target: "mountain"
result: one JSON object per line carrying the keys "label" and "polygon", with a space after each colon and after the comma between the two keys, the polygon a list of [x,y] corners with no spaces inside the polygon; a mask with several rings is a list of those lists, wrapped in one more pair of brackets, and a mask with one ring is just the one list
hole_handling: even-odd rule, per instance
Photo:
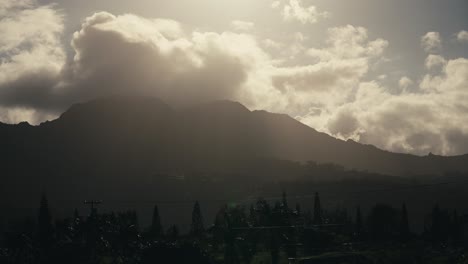
{"label": "mountain", "polygon": [[[419,179],[431,182],[433,177],[406,178],[397,176],[407,176],[453,172],[468,173],[468,156],[445,157],[432,155],[423,157],[387,152],[372,146],[350,141],[342,141],[315,130],[286,115],[250,110],[237,102],[219,101],[202,104],[183,109],[174,109],[156,98],[132,97],[111,97],[74,105],[57,119],[37,126],[21,123],[16,125],[0,124],[0,209],[0,230],[7,219],[35,215],[40,193],[45,192],[50,199],[55,215],[69,216],[74,207],[84,211],[82,200],[87,199],[102,199],[106,210],[123,210],[136,207],[144,216],[157,202],[169,222],[184,225],[194,200],[202,200],[207,215],[212,218],[225,201],[245,201],[254,197],[268,197],[285,189],[292,193],[307,195],[316,190],[331,194],[330,203],[348,202],[350,206],[378,201],[401,201],[393,199],[394,192],[384,194],[372,192],[356,195],[348,195],[361,189],[406,188],[411,184],[426,184]],[[465,187],[460,184],[456,186],[439,187],[436,191],[399,193],[399,198],[405,201],[415,201],[413,207],[427,209],[429,199],[446,197],[450,205],[465,199]],[[451,174],[464,182],[467,176]],[[327,163],[343,165],[347,170]],[[441,181],[452,181],[446,175]],[[305,198],[306,205],[312,200]]]}
{"label": "mountain", "polygon": [[156,98],[138,97],[111,97],[74,105],[57,119],[37,126],[21,123],[17,125],[0,124],[0,141],[3,146],[0,150],[1,166],[16,172],[23,170],[14,165],[27,164],[29,169],[35,168],[37,173],[69,169],[78,170],[110,172],[114,171],[150,174],[160,171],[177,171],[237,168],[241,167],[248,169],[248,161],[258,159],[276,159],[296,161],[339,164],[349,169],[363,170],[392,175],[441,174],[448,172],[468,172],[468,155],[449,157],[431,155],[422,157],[385,151],[370,145],[363,145],[350,140],[343,141],[317,131],[286,115],[269,113],[265,111],[250,111],[239,103],[227,101],[219,101],[202,104],[188,108],[176,110]]}

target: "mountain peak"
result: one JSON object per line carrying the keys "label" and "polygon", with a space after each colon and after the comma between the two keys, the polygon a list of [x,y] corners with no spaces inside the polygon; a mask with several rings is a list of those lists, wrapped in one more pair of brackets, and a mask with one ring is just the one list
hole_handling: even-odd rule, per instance
{"label": "mountain peak", "polygon": [[74,104],[65,112],[60,116],[59,120],[80,121],[102,119],[121,119],[134,118],[138,119],[145,118],[151,118],[151,116],[156,114],[158,115],[168,113],[172,111],[171,107],[159,99],[154,97],[132,96],[111,96],[113,97],[100,98],[87,102]]}
{"label": "mountain peak", "polygon": [[250,112],[250,110],[242,104],[236,101],[224,100],[218,100],[210,102],[209,102],[199,105],[198,108],[208,109],[216,111],[217,110],[227,111],[238,112]]}
{"label": "mountain peak", "polygon": [[193,116],[194,115],[198,115],[208,117],[218,116],[219,117],[226,117],[226,118],[242,116],[250,114],[251,112],[250,110],[240,103],[238,102],[226,100],[218,100],[201,104],[184,109],[183,108],[183,112]]}

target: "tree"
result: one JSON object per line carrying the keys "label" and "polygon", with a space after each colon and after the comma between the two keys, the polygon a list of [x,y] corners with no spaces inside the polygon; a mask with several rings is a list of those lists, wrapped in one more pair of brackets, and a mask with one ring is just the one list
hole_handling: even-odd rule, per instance
{"label": "tree", "polygon": [[280,247],[279,240],[279,235],[277,231],[276,230],[272,230],[271,232],[270,241],[270,247],[271,263],[274,264],[278,264],[279,260]]}
{"label": "tree", "polygon": [[261,198],[259,198],[256,203],[256,208],[258,224],[260,226],[267,226],[271,224],[271,209],[269,204],[265,199]]}
{"label": "tree", "polygon": [[459,216],[457,210],[454,210],[451,221],[451,226],[450,230],[452,242],[454,246],[458,246],[462,243],[463,237],[463,222],[461,218]]}
{"label": "tree", "polygon": [[314,205],[314,209],[313,224],[318,225],[322,225],[323,223],[323,219],[321,206],[319,194],[320,193],[316,192],[315,197]]}
{"label": "tree", "polygon": [[301,216],[302,215],[301,208],[299,203],[296,203],[296,211],[295,209],[297,216]]}
{"label": "tree", "polygon": [[75,230],[75,232],[78,230],[81,224],[81,218],[80,216],[77,208],[75,208],[74,213],[72,225]]}
{"label": "tree", "polygon": [[355,232],[357,237],[359,238],[361,236],[362,232],[362,216],[360,206],[358,206],[356,210],[356,219]]}
{"label": "tree", "polygon": [[150,232],[153,237],[159,238],[162,234],[162,227],[159,212],[158,207],[159,206],[155,205],[153,211],[152,221],[151,228]]}
{"label": "tree", "polygon": [[434,243],[441,242],[446,242],[448,238],[449,235],[450,217],[447,211],[443,210],[440,209],[438,205],[436,205],[433,209],[431,218],[432,222],[431,229],[431,236]]}
{"label": "tree", "polygon": [[80,219],[80,216],[77,208],[75,208],[74,213],[74,220]]}
{"label": "tree", "polygon": [[283,209],[287,212],[289,208],[288,207],[286,192],[284,191],[283,190],[282,197],[282,205]]}
{"label": "tree", "polygon": [[50,245],[52,241],[53,237],[53,232],[52,219],[50,211],[48,205],[48,201],[45,194],[43,194],[41,198],[40,206],[38,216],[38,237],[40,245],[46,247]]}
{"label": "tree", "polygon": [[177,240],[179,236],[179,230],[177,226],[176,225],[172,225],[167,231],[167,236],[168,238],[173,240]]}
{"label": "tree", "polygon": [[403,242],[404,240],[404,242],[408,240],[410,235],[409,225],[407,209],[405,202],[402,206],[402,211],[400,227],[400,235]]}
{"label": "tree", "polygon": [[251,203],[249,211],[249,223],[251,226],[255,226],[257,221],[257,214],[256,214],[254,206]]}
{"label": "tree", "polygon": [[201,235],[204,231],[203,217],[202,216],[200,206],[198,201],[196,201],[194,206],[192,214],[191,233],[192,235],[197,236]]}
{"label": "tree", "polygon": [[385,204],[376,204],[371,210],[368,221],[371,234],[374,241],[385,241],[393,239],[397,235],[399,231],[398,226],[398,217],[397,210],[390,206]]}
{"label": "tree", "polygon": [[128,215],[129,226],[130,226],[136,230],[138,230],[139,225],[138,222],[138,216],[136,210],[131,210],[129,211],[127,217]]}

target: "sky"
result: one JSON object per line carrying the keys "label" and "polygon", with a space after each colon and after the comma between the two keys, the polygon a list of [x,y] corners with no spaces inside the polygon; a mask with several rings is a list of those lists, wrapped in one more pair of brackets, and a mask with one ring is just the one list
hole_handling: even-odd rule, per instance
{"label": "sky", "polygon": [[54,119],[74,103],[117,94],[156,96],[176,107],[221,99],[238,101],[252,110],[260,109],[287,114],[317,130],[345,140],[350,139],[391,151],[424,155],[431,153],[442,155],[456,155],[468,153],[468,1],[464,0],[351,0],[176,0],[0,0],[0,121],[7,123],[29,122],[35,124]]}

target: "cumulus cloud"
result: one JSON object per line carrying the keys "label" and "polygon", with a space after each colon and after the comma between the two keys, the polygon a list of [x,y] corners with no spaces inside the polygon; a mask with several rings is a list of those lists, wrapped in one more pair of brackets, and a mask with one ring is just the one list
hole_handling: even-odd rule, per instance
{"label": "cumulus cloud", "polygon": [[254,23],[252,22],[236,20],[235,20],[231,22],[231,26],[234,30],[239,31],[249,31],[253,29],[254,27]]}
{"label": "cumulus cloud", "polygon": [[271,39],[267,39],[263,40],[263,43],[264,47],[271,49],[276,49],[276,50],[284,47],[284,45],[283,44],[278,42]]}
{"label": "cumulus cloud", "polygon": [[457,40],[461,42],[468,42],[468,31],[463,30],[461,31],[457,34]]}
{"label": "cumulus cloud", "polygon": [[[17,13],[8,12],[14,17],[11,22],[2,20],[0,32],[11,33],[12,37],[2,39],[1,50],[8,56],[6,62],[1,64],[2,70],[0,76],[0,106],[18,110],[31,109],[38,110],[43,118],[48,111],[58,113],[74,102],[115,94],[137,94],[157,96],[171,103],[189,103],[221,99],[237,98],[238,90],[246,80],[251,68],[255,66],[256,61],[265,60],[268,56],[257,44],[256,40],[250,35],[229,32],[219,33],[194,31],[186,33],[178,22],[172,20],[148,19],[129,14],[118,16],[105,12],[97,13],[85,19],[80,30],[74,33],[72,40],[73,57],[66,62],[60,39],[63,28],[62,18],[53,6],[39,7],[22,6]],[[12,116],[25,117],[11,110],[9,116],[3,116],[1,120],[16,121]],[[14,29],[23,33],[23,37],[15,38]],[[32,20],[43,21],[34,25],[27,25]],[[38,119],[32,116],[26,119],[33,122]]]}
{"label": "cumulus cloud", "polygon": [[425,61],[425,67],[428,69],[433,69],[433,68],[442,66],[446,64],[446,62],[445,58],[439,55],[429,54]]}
{"label": "cumulus cloud", "polygon": [[339,110],[328,122],[327,125],[329,132],[335,135],[345,138],[352,138],[356,137],[361,126],[360,122],[354,114],[344,107]]}
{"label": "cumulus cloud", "polygon": [[[437,74],[433,75],[429,74],[426,74],[420,84],[421,89],[428,92],[444,93],[455,92],[467,92],[468,84],[468,59],[464,58],[457,58],[459,59],[449,60],[443,68],[441,74]],[[460,97],[461,99],[465,97]]]}
{"label": "cumulus cloud", "polygon": [[442,41],[439,32],[428,32],[422,37],[421,38],[421,45],[426,52],[430,53],[439,52],[442,47]]}
{"label": "cumulus cloud", "polygon": [[283,2],[279,1],[274,1],[271,6],[276,9],[281,7],[281,14],[284,21],[296,21],[305,24],[309,23],[312,24],[317,23],[320,19],[327,18],[331,15],[327,12],[322,12],[318,10],[316,6],[310,5],[312,6],[303,6],[302,0],[291,0]]}
{"label": "cumulus cloud", "polygon": [[[328,128],[330,133],[356,139],[364,143],[370,143],[385,149],[396,151],[420,154],[434,153],[443,154],[464,154],[468,149],[461,147],[468,138],[468,109],[463,102],[468,99],[468,60],[463,58],[450,60],[442,67],[441,71],[433,75],[427,74],[419,84],[424,93],[404,93],[396,95],[389,93],[387,89],[375,82],[361,83],[355,99],[343,105],[331,117],[332,122]],[[359,126],[354,125],[356,120],[359,120]],[[344,125],[340,126],[341,121]]]}
{"label": "cumulus cloud", "polygon": [[[289,113],[297,111],[295,117],[313,127],[342,139],[353,139],[363,143],[374,144],[381,148],[401,152],[406,152],[424,155],[430,152],[447,155],[454,154],[462,154],[468,152],[463,143],[468,139],[468,109],[463,103],[468,99],[468,60],[464,58],[448,60],[439,55],[429,55],[425,62],[426,69],[431,70],[417,83],[407,77],[402,77],[398,83],[401,89],[400,93],[396,94],[390,89],[375,81],[366,81],[366,77],[374,61],[380,58],[388,43],[383,39],[368,40],[367,31],[363,28],[348,26],[329,30],[326,48],[312,48],[307,51],[308,55],[317,59],[316,64],[301,67],[282,69],[288,73],[285,77],[286,81],[278,82],[288,99]],[[325,67],[331,63],[341,66],[335,68]],[[319,68],[322,72],[314,71]],[[414,87],[409,91],[408,87]],[[309,98],[303,100],[297,98]]]}
{"label": "cumulus cloud", "polygon": [[25,116],[24,112],[28,111],[33,119],[37,108],[41,108],[47,111],[55,105],[54,96],[57,92],[54,87],[56,83],[66,59],[65,53],[60,39],[64,28],[63,23],[64,15],[52,5],[38,6],[34,0],[1,0],[0,5],[0,14],[2,18],[0,22],[0,69],[0,107],[9,107],[8,111],[4,110],[4,119],[18,121],[11,116],[21,117]]}
{"label": "cumulus cloud", "polygon": [[93,97],[97,95],[113,93],[136,93],[157,96],[173,103],[197,102],[218,99],[236,98],[240,88],[247,79],[251,68],[255,67],[255,61],[264,60],[267,56],[259,46],[254,38],[250,35],[227,32],[219,33],[194,31],[183,35],[179,30],[175,32],[166,32],[160,28],[161,22],[130,15],[114,16],[108,13],[98,13],[86,19],[80,31],[74,34],[72,45],[76,53],[74,60],[68,69],[71,82],[77,86],[76,91],[86,98]]}
{"label": "cumulus cloud", "polygon": [[414,84],[414,82],[409,78],[405,76],[401,78],[398,83],[400,88],[404,91],[408,89],[408,88]]}
{"label": "cumulus cloud", "polygon": [[308,50],[308,55],[324,60],[339,59],[353,59],[379,57],[381,55],[388,45],[388,41],[382,39],[378,39],[371,41],[368,40],[368,34],[367,29],[360,27],[355,27],[351,25],[348,25],[343,27],[337,27],[328,29],[328,37],[327,41],[328,47],[324,49],[318,49],[312,48]]}
{"label": "cumulus cloud", "polygon": [[[329,132],[328,126],[331,113],[334,113],[339,106],[349,101],[353,96],[360,83],[369,72],[371,67],[382,55],[389,42],[382,39],[369,40],[366,29],[349,25],[343,27],[329,28],[328,35],[324,48],[310,48],[304,51],[314,63],[304,65],[288,66],[277,65],[268,69],[266,81],[262,84],[258,84],[254,87],[271,87],[263,90],[270,91],[261,96],[264,100],[257,100],[255,104],[257,107],[279,112],[285,112],[307,124],[322,131]],[[348,133],[338,133],[343,135]]]}
{"label": "cumulus cloud", "polygon": [[277,0],[278,1],[273,1],[271,5],[272,8],[275,9],[280,7],[281,3],[281,2]]}
{"label": "cumulus cloud", "polygon": [[4,16],[8,14],[11,10],[22,8],[30,8],[35,5],[33,4],[36,3],[32,0],[4,0],[0,1],[0,15]]}

